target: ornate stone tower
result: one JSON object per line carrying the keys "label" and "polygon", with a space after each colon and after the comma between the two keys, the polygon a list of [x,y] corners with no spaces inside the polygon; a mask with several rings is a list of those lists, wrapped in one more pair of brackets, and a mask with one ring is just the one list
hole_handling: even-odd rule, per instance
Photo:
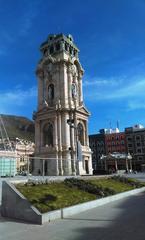
{"label": "ornate stone tower", "polygon": [[91,151],[89,147],[88,132],[88,119],[89,113],[83,103],[82,82],[83,70],[78,57],[79,50],[74,43],[71,35],[66,36],[62,34],[56,35],[49,35],[47,41],[43,43],[40,47],[42,54],[42,58],[38,64],[36,72],[38,80],[38,108],[35,114],[35,140],[36,148],[35,153],[36,159],[34,162],[34,174],[38,174],[44,170],[46,175],[71,175],[92,174],[92,166]]}

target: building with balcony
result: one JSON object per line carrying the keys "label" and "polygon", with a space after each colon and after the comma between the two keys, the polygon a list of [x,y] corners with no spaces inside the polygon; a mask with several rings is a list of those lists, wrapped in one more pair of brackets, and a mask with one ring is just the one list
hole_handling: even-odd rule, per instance
{"label": "building with balcony", "polygon": [[126,143],[125,134],[124,132],[119,132],[119,129],[117,128],[115,129],[100,129],[99,133],[98,134],[90,135],[89,137],[90,147],[92,151],[92,163],[94,171],[100,171],[105,169],[105,162],[102,157],[104,155],[108,155],[114,153],[122,154],[126,154],[127,152],[127,147]]}
{"label": "building with balcony", "polygon": [[143,170],[145,165],[145,129],[142,125],[138,124],[139,125],[135,125],[132,127],[125,128],[125,132],[127,145],[128,152],[131,154],[133,159],[132,158],[133,169],[139,171]]}
{"label": "building with balcony", "polygon": [[101,133],[96,134],[90,135],[89,134],[89,139],[90,147],[92,151],[92,163],[93,171],[95,172],[104,170],[105,166],[104,167],[104,163],[101,158],[102,155],[106,155],[105,138],[105,134]]}
{"label": "building with balcony", "polygon": [[17,172],[21,172],[26,171],[29,169],[29,170],[33,167],[31,167],[33,164],[31,159],[34,153],[34,149],[35,147],[34,143],[33,143],[29,141],[20,141],[15,144],[15,150],[17,157]]}

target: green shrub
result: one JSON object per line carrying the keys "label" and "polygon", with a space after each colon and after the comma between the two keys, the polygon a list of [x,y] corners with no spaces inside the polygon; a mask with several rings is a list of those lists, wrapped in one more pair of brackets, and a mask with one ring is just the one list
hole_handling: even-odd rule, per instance
{"label": "green shrub", "polygon": [[121,176],[117,175],[119,176],[114,176],[110,179],[114,179],[113,180],[121,182],[129,185],[135,188],[139,188],[145,186],[145,184],[140,182],[137,180],[129,178],[122,176]]}
{"label": "green shrub", "polygon": [[75,187],[79,189],[89,193],[94,194],[98,197],[103,197],[115,194],[116,193],[113,189],[107,188],[103,188],[102,186],[98,185],[97,186],[87,181],[82,180],[74,178],[68,178],[70,179],[65,179],[64,182],[67,186],[71,187]]}

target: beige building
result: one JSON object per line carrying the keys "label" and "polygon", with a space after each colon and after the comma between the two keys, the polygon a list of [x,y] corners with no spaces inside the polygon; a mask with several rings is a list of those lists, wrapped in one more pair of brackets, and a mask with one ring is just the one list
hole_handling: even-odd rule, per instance
{"label": "beige building", "polygon": [[18,142],[18,144],[17,142],[15,146],[15,150],[17,157],[17,172],[21,172],[30,170],[30,167],[31,159],[29,159],[34,153],[34,143],[29,142],[25,143],[27,142]]}
{"label": "beige building", "polygon": [[40,49],[42,53],[42,58],[38,64],[36,72],[38,80],[38,107],[37,111],[34,115],[35,123],[35,157],[37,158],[34,163],[34,173],[36,175],[44,170],[46,175],[73,175],[92,174],[92,158],[91,151],[89,147],[88,132],[88,117],[90,114],[84,105],[83,100],[82,84],[83,70],[78,57],[78,53],[79,51],[75,44],[71,35],[66,36],[62,34],[57,35],[49,35],[47,41],[41,45]]}

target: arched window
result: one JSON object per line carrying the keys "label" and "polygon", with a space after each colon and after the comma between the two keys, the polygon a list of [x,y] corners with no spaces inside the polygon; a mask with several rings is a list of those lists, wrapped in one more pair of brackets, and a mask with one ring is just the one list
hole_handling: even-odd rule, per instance
{"label": "arched window", "polygon": [[48,52],[47,48],[46,50],[45,48],[43,52],[46,57],[48,53]]}
{"label": "arched window", "polygon": [[54,98],[54,85],[52,84],[51,83],[48,87],[48,100],[53,100]]}
{"label": "arched window", "polygon": [[69,51],[71,55],[72,53],[72,48],[70,46]]}
{"label": "arched window", "polygon": [[48,145],[49,146],[53,146],[53,125],[50,123],[48,123],[48,124],[44,126],[43,131],[44,146]]}
{"label": "arched window", "polygon": [[68,51],[68,45],[69,44],[65,43],[65,50]]}
{"label": "arched window", "polygon": [[53,44],[51,47],[50,45],[50,54],[53,54],[54,50]]}
{"label": "arched window", "polygon": [[77,128],[78,130],[78,140],[80,141],[81,145],[84,145],[84,132],[83,125],[80,123],[79,123]]}
{"label": "arched window", "polygon": [[60,45],[59,41],[56,45],[56,50],[59,51],[60,49]]}

